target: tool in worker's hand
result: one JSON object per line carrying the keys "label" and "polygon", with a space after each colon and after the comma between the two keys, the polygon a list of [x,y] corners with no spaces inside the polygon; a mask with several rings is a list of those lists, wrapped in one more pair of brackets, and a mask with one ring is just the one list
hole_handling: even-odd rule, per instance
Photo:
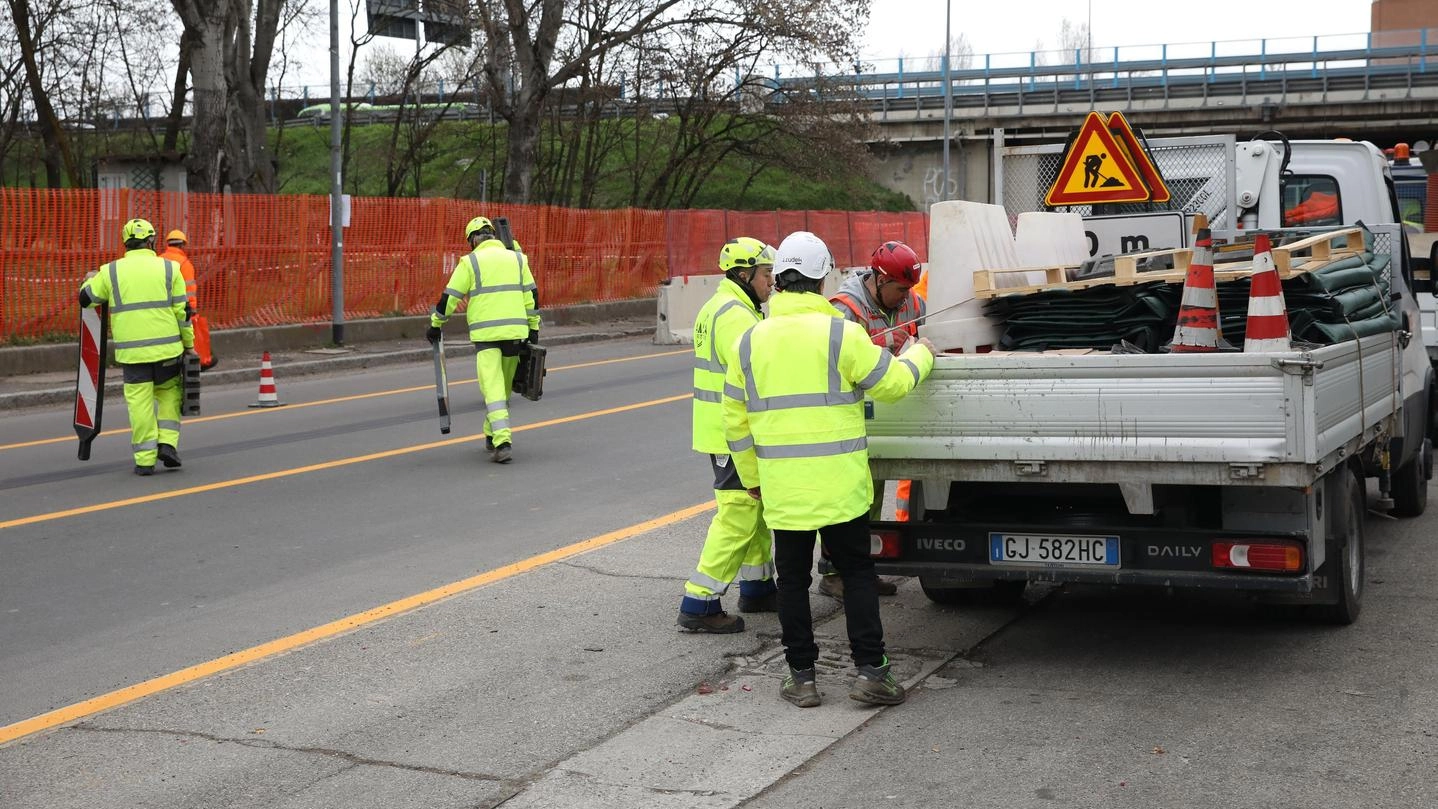
{"label": "tool in worker's hand", "polygon": [[514,240],[509,220],[505,217],[496,217],[491,221],[495,229],[496,237],[502,242],[506,249],[510,250],[514,250]]}
{"label": "tool in worker's hand", "polygon": [[74,428],[79,439],[78,460],[89,460],[92,440],[101,432],[107,350],[106,325],[108,306],[103,305],[81,308],[76,397],[73,420]]}
{"label": "tool in worker's hand", "polygon": [[541,398],[543,390],[543,379],[546,373],[546,361],[547,349],[541,345],[529,343],[521,343],[519,350],[519,360],[512,386],[514,392],[532,401],[537,401]]}
{"label": "tool in worker's hand", "polygon": [[433,357],[435,375],[437,399],[441,434],[449,434],[451,430],[451,422],[449,410],[446,369],[442,335],[431,344]]}
{"label": "tool in worker's hand", "polygon": [[906,327],[912,323],[919,321],[926,320],[937,315],[950,311],[958,307],[974,300],[972,296],[944,308],[927,313],[915,319],[872,334],[870,338],[878,338],[896,330]]}

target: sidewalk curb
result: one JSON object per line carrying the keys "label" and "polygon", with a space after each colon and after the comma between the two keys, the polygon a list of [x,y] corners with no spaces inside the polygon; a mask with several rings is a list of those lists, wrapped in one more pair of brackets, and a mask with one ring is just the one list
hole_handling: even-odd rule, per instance
{"label": "sidewalk curb", "polygon": [[[275,376],[283,378],[410,362],[427,362],[431,356],[430,348],[417,348],[367,354],[352,354],[317,360],[305,360],[274,365]],[[73,386],[0,394],[0,410],[66,403],[73,403],[76,391]],[[542,341],[548,347],[654,335],[654,327],[601,332],[589,332],[555,336]],[[259,367],[207,371],[202,377],[202,385],[215,386],[258,381]],[[472,343],[453,343],[446,347],[446,357],[473,354]],[[105,383],[106,398],[114,402],[114,397],[123,396],[123,383],[115,380]]]}

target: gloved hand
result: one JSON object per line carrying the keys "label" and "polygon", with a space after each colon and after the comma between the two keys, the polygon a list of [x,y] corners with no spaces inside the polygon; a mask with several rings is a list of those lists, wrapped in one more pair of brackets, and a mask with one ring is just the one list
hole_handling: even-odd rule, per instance
{"label": "gloved hand", "polygon": [[530,344],[537,344],[539,340],[539,331],[536,329],[530,329],[528,333],[527,342]]}
{"label": "gloved hand", "polygon": [[441,335],[441,327],[431,325],[427,330],[425,336],[429,343],[436,344],[440,341]]}

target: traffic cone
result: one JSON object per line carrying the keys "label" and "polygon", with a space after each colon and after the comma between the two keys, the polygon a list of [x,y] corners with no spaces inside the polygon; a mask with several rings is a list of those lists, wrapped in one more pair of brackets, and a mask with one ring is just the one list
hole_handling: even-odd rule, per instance
{"label": "traffic cone", "polygon": [[1213,265],[1211,231],[1205,228],[1198,231],[1193,257],[1186,276],[1176,328],[1171,347],[1173,353],[1200,353],[1218,351],[1219,323],[1220,323]]}
{"label": "traffic cone", "polygon": [[269,352],[265,351],[262,356],[259,389],[257,401],[249,406],[265,408],[276,407],[284,405],[278,399]]}
{"label": "traffic cone", "polygon": [[1289,326],[1280,278],[1271,255],[1269,237],[1265,234],[1258,234],[1255,241],[1253,271],[1243,353],[1283,352],[1291,350]]}

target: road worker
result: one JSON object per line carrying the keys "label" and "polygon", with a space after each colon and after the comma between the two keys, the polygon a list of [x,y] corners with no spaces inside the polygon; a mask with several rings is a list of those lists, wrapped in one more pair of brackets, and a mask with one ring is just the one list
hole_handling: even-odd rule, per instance
{"label": "road worker", "polygon": [[490,458],[494,463],[507,464],[513,459],[509,400],[522,342],[538,343],[540,319],[534,300],[536,286],[526,256],[506,248],[496,235],[493,224],[486,217],[475,217],[465,226],[465,235],[472,250],[459,261],[437,303],[426,336],[431,343],[439,342],[442,327],[461,301],[468,299],[467,318],[470,339],[475,345],[478,384],[486,406],[486,416],[483,429]]}
{"label": "road worker", "polygon": [[897,357],[874,344],[865,329],[844,319],[819,293],[833,260],[825,244],[810,232],[791,233],[780,245],[773,261],[776,292],[769,302],[770,315],[741,337],[724,384],[723,414],[726,440],[742,484],[762,503],[765,519],[775,534],[779,618],[788,670],[780,696],[803,708],[821,702],[814,673],[819,651],[814,640],[808,590],[816,531],[844,581],[844,602],[852,659],[859,672],[848,694],[852,699],[873,704],[896,704],[906,699],[886,657],[867,522],[874,491],[868,463],[863,400],[865,394],[885,403],[900,399],[927,376],[933,365],[932,344],[920,337]]}
{"label": "road worker", "polygon": [[166,236],[167,247],[158,257],[177,263],[186,285],[186,292],[191,313],[191,321],[195,337],[194,348],[201,361],[201,370],[206,370],[215,366],[217,361],[212,352],[207,318],[200,314],[197,301],[198,285],[195,269],[185,250],[188,239],[183,231],[176,229],[170,231]]}
{"label": "road worker", "polygon": [[693,449],[710,457],[716,506],[695,572],[686,583],[677,623],[683,632],[734,633],[744,630],[743,618],[722,611],[720,599],[737,573],[739,581],[738,611],[748,613],[777,610],[777,594],[773,581],[772,540],[758,501],[751,498],[735,472],[724,436],[721,405],[724,377],[740,337],[764,317],[759,306],[768,299],[772,288],[773,250],[756,238],[744,237],[729,240],[720,250],[719,265],[725,276],[715,293],[696,316],[693,337],[695,356],[693,376]]}
{"label": "road worker", "polygon": [[[896,354],[917,335],[917,326],[925,310],[924,300],[912,289],[920,282],[922,267],[915,252],[903,242],[887,241],[872,253],[870,270],[851,273],[830,300],[844,317],[864,327],[877,345]],[[821,576],[819,588],[821,593],[837,598],[843,597],[842,581],[828,560],[820,559],[818,567]],[[908,521],[911,483],[905,479],[896,486],[896,520]],[[879,595],[894,595],[898,590],[894,583],[880,579],[877,584]]]}
{"label": "road worker", "polygon": [[126,255],[101,267],[82,286],[78,295],[81,307],[108,304],[114,357],[122,369],[125,395],[131,428],[135,475],[152,476],[157,459],[168,469],[182,466],[177,450],[181,416],[183,355],[192,354],[194,340],[184,281],[178,265],[155,255],[156,231],[150,221],[134,218],[123,225],[122,234]]}

